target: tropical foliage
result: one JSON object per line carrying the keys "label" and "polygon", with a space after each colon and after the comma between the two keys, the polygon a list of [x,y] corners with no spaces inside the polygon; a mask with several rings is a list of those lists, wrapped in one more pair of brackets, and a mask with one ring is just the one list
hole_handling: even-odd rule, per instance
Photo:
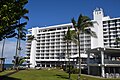
{"label": "tropical foliage", "polygon": [[18,55],[16,58],[16,55],[14,60],[12,60],[13,64],[15,64],[15,67],[18,71],[18,67],[24,63],[25,61],[26,60],[22,57],[18,57]]}
{"label": "tropical foliage", "polygon": [[66,34],[63,35],[65,35],[63,39],[64,39],[65,42],[66,40],[67,46],[67,53],[69,64],[69,80],[70,80],[70,76],[71,78],[70,73],[71,75],[70,71],[71,73],[70,69],[70,65],[71,67],[70,62],[70,58],[69,47],[69,43],[74,42],[75,42],[75,35],[76,37],[75,33],[76,34],[74,30],[70,30],[69,26]]}
{"label": "tropical foliage", "polygon": [[34,40],[38,41],[37,40],[34,35],[29,35],[27,40],[31,40],[30,41]]}
{"label": "tropical foliage", "polygon": [[83,33],[89,34],[95,37],[96,37],[96,36],[95,32],[92,31],[90,27],[93,27],[93,23],[91,22],[89,17],[85,16],[84,17],[81,13],[78,19],[78,21],[75,21],[74,17],[71,21],[72,22],[76,32],[78,41],[79,51],[79,71],[78,80],[80,80],[81,72],[81,61],[80,48],[80,34]]}
{"label": "tropical foliage", "polygon": [[[3,53],[5,41],[6,38],[11,38],[16,36],[17,34],[17,39],[19,34],[19,43],[20,45],[20,39],[23,39],[21,40],[25,39],[25,35],[23,31],[21,32],[20,33],[21,27],[22,29],[24,25],[25,26],[27,23],[26,21],[21,23],[20,24],[20,19],[24,19],[23,18],[28,20],[30,19],[26,16],[25,16],[28,12],[28,11],[25,7],[25,6],[28,2],[28,0],[0,0],[0,41],[4,39],[3,44],[2,52],[1,56],[3,57]],[[20,31],[18,33],[15,32],[17,32],[16,29]],[[20,46],[19,45],[19,50],[20,50]],[[18,50],[18,47],[17,48]]]}
{"label": "tropical foliage", "polygon": [[20,27],[20,25],[24,25],[26,22],[23,24],[24,23],[18,24],[19,23],[18,19],[19,20],[22,18],[20,17],[29,18],[27,16],[23,16],[27,13],[28,13],[28,10],[24,8],[25,4],[29,1],[25,0],[0,0],[0,41],[5,38],[8,38],[16,36],[15,35],[15,29],[18,27]]}

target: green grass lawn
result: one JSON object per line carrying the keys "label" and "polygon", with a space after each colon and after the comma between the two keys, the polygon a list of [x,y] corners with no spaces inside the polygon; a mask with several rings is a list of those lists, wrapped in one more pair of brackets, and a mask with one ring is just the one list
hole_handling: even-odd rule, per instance
{"label": "green grass lawn", "polygon": [[[20,71],[15,73],[8,76],[4,76],[4,79],[2,80],[68,80],[68,74],[63,71],[59,70],[22,70]],[[86,76],[82,75],[82,78],[87,78],[87,80],[120,80],[120,79],[103,79],[91,77]],[[77,74],[72,74],[71,76],[71,80],[77,80]],[[13,71],[3,71],[5,72],[1,72],[0,75],[1,76],[2,76],[11,72]]]}

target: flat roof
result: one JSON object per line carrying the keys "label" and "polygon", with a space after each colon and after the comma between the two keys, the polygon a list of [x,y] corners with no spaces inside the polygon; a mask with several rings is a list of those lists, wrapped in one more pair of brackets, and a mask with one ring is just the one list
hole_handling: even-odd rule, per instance
{"label": "flat roof", "polygon": [[86,52],[91,53],[100,53],[102,51],[106,52],[104,53],[107,54],[120,54],[120,48],[107,48],[103,47],[105,48],[99,47],[96,48],[87,50]]}

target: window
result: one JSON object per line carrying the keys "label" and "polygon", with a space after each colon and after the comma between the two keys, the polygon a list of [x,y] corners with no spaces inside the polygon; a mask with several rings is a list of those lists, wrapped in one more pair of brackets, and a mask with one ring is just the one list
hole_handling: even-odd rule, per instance
{"label": "window", "polygon": [[47,31],[55,31],[57,29],[50,29]]}
{"label": "window", "polygon": [[36,57],[36,59],[40,59],[40,57]]}
{"label": "window", "polygon": [[67,29],[67,27],[63,27],[63,29]]}
{"label": "window", "polygon": [[61,28],[57,28],[57,30],[61,30]]}

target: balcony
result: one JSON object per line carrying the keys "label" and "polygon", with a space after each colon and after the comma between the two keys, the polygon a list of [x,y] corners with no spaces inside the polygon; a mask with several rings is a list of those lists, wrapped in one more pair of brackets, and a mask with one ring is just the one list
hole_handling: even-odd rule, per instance
{"label": "balcony", "polygon": [[89,64],[100,64],[102,62],[100,60],[96,59],[94,60],[89,60]]}
{"label": "balcony", "polygon": [[115,60],[111,60],[105,59],[104,63],[107,64],[120,64],[120,61]]}

